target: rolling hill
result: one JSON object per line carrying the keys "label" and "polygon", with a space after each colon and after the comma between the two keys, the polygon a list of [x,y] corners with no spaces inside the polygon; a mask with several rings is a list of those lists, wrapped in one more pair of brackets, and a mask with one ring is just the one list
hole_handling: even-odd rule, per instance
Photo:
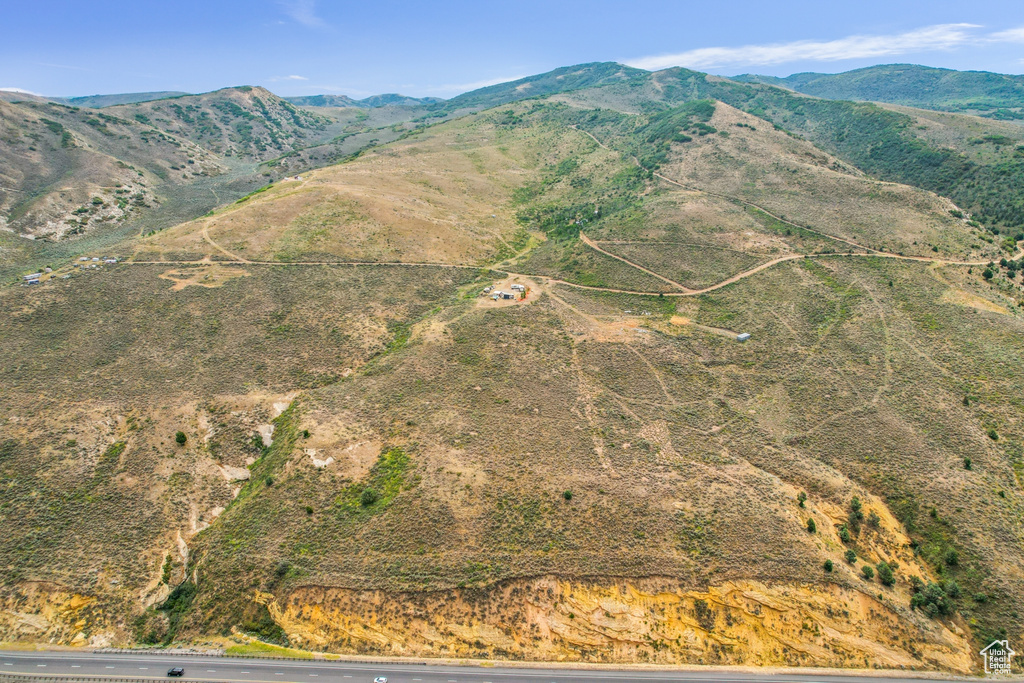
{"label": "rolling hill", "polygon": [[[438,118],[388,120],[400,107],[342,109],[319,130],[323,107],[291,117],[258,89],[187,98],[109,108],[111,135],[78,139],[79,113],[55,104],[11,107],[8,137],[56,153],[61,139],[43,117],[70,130],[78,149],[119,140],[127,152],[150,129],[229,169],[275,169],[297,159],[308,166],[156,232],[121,236],[105,247],[122,262],[92,266],[65,257],[38,285],[0,287],[0,569],[0,639],[28,643],[154,646],[203,643],[243,654],[274,644],[308,652],[517,660],[837,667],[977,673],[977,650],[996,636],[1019,640],[1024,599],[1024,433],[1019,388],[1024,381],[1024,265],[1016,191],[1000,174],[1018,164],[1012,128],[980,117],[806,97],[771,85],[739,83],[677,68],[651,74],[610,63],[560,69],[437,104]],[[393,136],[311,169],[334,125],[356,136]],[[201,128],[224,112],[221,100],[248,111],[210,135]],[[10,160],[34,158],[17,146]],[[244,145],[237,125],[253,125]]]}

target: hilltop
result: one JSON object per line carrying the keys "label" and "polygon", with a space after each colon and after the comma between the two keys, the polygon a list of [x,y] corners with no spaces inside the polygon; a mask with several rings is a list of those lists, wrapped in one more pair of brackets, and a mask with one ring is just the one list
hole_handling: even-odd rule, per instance
{"label": "hilltop", "polygon": [[[111,645],[216,643],[244,653],[268,643],[346,654],[571,661],[820,666],[977,672],[976,650],[995,637],[1019,638],[1024,591],[1024,429],[1018,388],[1024,381],[1024,236],[1017,137],[1011,124],[966,115],[814,98],[762,83],[741,83],[682,69],[648,73],[613,64],[572,66],[457,98],[401,119],[402,107],[344,108],[318,130],[325,109],[290,111],[258,88],[176,100],[115,107],[106,125],[133,154],[139,112],[180,146],[226,166],[278,174],[270,181],[157,231],[124,235],[85,255],[116,254],[118,264],[57,260],[41,284],[0,287],[0,504],[6,535],[0,543],[0,637],[10,641]],[[79,112],[54,104],[11,107],[11,130],[43,133],[45,116],[77,136]],[[318,157],[334,124],[359,141],[355,154]],[[230,101],[247,113],[210,135],[200,131]],[[271,157],[273,120],[294,125]],[[22,144],[60,146],[55,133]],[[241,121],[252,127],[247,145],[237,137]],[[62,242],[86,247],[89,233]]]}

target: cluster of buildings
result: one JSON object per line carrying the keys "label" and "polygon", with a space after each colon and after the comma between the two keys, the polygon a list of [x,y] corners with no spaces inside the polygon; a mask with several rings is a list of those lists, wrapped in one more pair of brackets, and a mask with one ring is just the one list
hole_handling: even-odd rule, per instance
{"label": "cluster of buildings", "polygon": [[40,284],[40,279],[44,273],[51,273],[53,268],[46,267],[43,272],[39,272],[23,276],[23,284],[28,285],[35,285]]}
{"label": "cluster of buildings", "polygon": [[525,298],[527,289],[525,285],[515,283],[510,285],[511,292],[507,292],[500,290],[495,291],[493,286],[486,287],[483,291],[483,295],[490,295],[491,299],[496,301],[501,300],[514,300],[518,298]]}
{"label": "cluster of buildings", "polygon": [[[96,257],[86,257],[84,256],[79,258],[79,268],[84,269],[90,269],[99,268],[101,264],[118,264],[119,258],[107,256],[102,258]],[[47,267],[42,271],[22,276],[23,281],[22,285],[37,285],[41,283],[41,279],[44,274],[50,274],[54,271],[51,267]],[[68,279],[70,275],[64,275],[61,279]]]}
{"label": "cluster of buildings", "polygon": [[99,263],[101,262],[105,264],[114,264],[118,263],[118,259],[115,257],[104,257],[101,259],[98,257],[79,257],[80,262],[79,267],[83,269],[90,268],[95,268],[99,267]]}

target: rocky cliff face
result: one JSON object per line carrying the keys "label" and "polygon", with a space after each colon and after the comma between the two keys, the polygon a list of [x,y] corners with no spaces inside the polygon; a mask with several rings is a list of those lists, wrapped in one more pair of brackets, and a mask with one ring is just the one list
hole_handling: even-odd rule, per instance
{"label": "rocky cliff face", "polygon": [[412,656],[489,657],[553,661],[825,666],[829,667],[935,669],[965,672],[972,670],[972,648],[962,629],[932,621],[926,623],[909,611],[857,589],[835,585],[767,585],[750,582],[733,582],[692,590],[667,577],[638,580],[565,580],[549,576],[528,580],[511,581],[485,589],[458,589],[423,594],[395,594],[310,587],[297,590],[282,599],[262,593],[256,595],[295,645],[315,650]]}

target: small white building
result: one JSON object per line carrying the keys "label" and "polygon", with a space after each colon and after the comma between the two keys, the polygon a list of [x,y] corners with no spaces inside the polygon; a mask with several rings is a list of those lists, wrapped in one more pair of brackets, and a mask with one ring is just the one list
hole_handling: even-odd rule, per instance
{"label": "small white building", "polygon": [[521,284],[511,284],[511,289],[515,291],[525,292],[525,286]]}
{"label": "small white building", "polygon": [[741,333],[737,335],[736,340],[740,342],[744,342],[750,339],[752,334],[748,333]]}
{"label": "small white building", "polygon": [[42,273],[40,271],[39,273],[35,273],[23,276],[23,279],[26,281],[37,280],[41,277]]}

